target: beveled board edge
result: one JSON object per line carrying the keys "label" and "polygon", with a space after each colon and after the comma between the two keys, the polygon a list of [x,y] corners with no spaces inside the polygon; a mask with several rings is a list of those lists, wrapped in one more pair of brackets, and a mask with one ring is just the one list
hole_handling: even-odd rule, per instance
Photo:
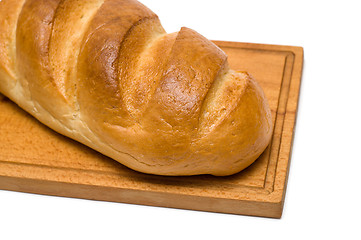
{"label": "beveled board edge", "polygon": [[101,201],[114,202],[149,206],[156,207],[161,207],[190,210],[242,215],[276,218],[280,218],[282,211],[282,205],[279,201],[275,203],[258,201],[251,201],[228,199],[224,199],[213,197],[204,197],[181,194],[177,194],[151,191],[143,191],[131,189],[126,189],[79,184],[74,184],[51,181],[47,181],[32,179],[25,179],[21,178],[0,176],[0,189],[11,191],[60,197],[65,197]]}
{"label": "beveled board edge", "polygon": [[292,49],[295,58],[294,63],[290,88],[290,93],[288,97],[288,102],[285,115],[285,127],[283,132],[291,134],[289,145],[285,144],[281,144],[281,153],[288,157],[286,171],[279,173],[275,180],[283,184],[281,204],[282,205],[280,218],[282,216],[287,187],[289,173],[291,162],[292,152],[295,134],[300,95],[301,85],[303,69],[304,55],[304,50],[302,47],[298,47],[282,46],[286,49]]}

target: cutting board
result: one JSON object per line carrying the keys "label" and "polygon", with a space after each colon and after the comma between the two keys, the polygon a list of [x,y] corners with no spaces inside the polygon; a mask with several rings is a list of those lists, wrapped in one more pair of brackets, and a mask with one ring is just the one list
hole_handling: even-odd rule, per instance
{"label": "cutting board", "polygon": [[145,205],[237,214],[281,218],[287,183],[299,95],[303,62],[303,49],[299,47],[215,41],[216,44],[228,54],[231,67],[236,70],[248,71],[262,86],[267,97],[273,114],[274,132],[270,145],[254,164],[238,174],[226,177],[216,177],[207,175],[188,177],[167,177],[144,174],[132,170],[72,140],[58,134],[40,123],[5,97],[0,96],[0,189],[31,193]]}

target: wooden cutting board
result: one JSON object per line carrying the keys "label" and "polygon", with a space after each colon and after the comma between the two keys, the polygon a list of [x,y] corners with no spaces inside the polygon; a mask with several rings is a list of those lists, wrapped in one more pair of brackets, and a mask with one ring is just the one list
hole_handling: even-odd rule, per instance
{"label": "wooden cutting board", "polygon": [[263,88],[272,110],[274,125],[274,134],[270,145],[257,161],[247,169],[235,175],[227,177],[216,177],[207,175],[190,177],[166,177],[149,175],[136,172],[74,141],[60,135],[43,125],[6,98],[0,96],[0,189],[32,193],[136,204],[226,213],[281,218],[285,195],[299,95],[303,62],[303,49],[299,47],[267,45],[216,41],[216,43],[228,54],[231,67],[236,70],[245,70],[252,74]]}

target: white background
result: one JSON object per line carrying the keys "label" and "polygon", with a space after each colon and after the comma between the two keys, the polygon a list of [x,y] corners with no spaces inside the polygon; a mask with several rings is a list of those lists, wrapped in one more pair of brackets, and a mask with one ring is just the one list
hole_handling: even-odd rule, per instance
{"label": "white background", "polygon": [[361,239],[361,211],[360,182],[361,158],[360,154],[361,142],[361,96],[361,17],[359,1],[247,1],[225,0],[221,1],[191,0],[142,0],[142,2],[158,14],[167,32],[178,31],[182,25],[195,29],[209,39],[220,40],[300,46],[304,47],[305,57],[301,94],[287,193],[282,220],[151,207],[34,195],[4,191],[0,191],[0,239],[179,239],[299,239],[304,238],[311,239],[333,237],[333,239]]}

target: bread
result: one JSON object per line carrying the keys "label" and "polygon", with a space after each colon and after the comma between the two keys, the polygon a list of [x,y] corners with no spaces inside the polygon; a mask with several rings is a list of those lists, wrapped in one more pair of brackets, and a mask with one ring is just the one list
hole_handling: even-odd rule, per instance
{"label": "bread", "polygon": [[191,29],[183,28],[177,33],[166,34],[155,14],[139,2],[131,0],[4,0],[0,4],[0,92],[12,100],[47,126],[98,151],[135,170],[145,173],[160,175],[187,175],[210,174],[218,176],[230,175],[239,172],[255,161],[269,144],[272,131],[271,113],[262,89],[249,74],[230,69],[224,52],[207,39]]}

